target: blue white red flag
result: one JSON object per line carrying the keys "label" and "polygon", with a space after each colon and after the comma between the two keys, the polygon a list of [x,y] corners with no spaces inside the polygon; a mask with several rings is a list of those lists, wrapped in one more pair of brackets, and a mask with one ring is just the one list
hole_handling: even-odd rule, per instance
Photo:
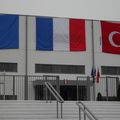
{"label": "blue white red flag", "polygon": [[37,17],[36,20],[36,49],[38,50],[51,51],[55,50],[66,51],[85,51],[86,49],[85,32],[85,20],[76,19],[72,19],[56,18],[47,18]]}

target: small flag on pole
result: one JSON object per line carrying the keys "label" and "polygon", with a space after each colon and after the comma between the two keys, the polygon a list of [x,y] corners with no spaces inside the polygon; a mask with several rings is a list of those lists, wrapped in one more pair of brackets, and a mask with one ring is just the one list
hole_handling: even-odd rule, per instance
{"label": "small flag on pole", "polygon": [[99,83],[100,75],[99,69],[98,68],[96,78],[96,82]]}
{"label": "small flag on pole", "polygon": [[94,68],[92,68],[91,72],[91,76],[94,77],[96,76],[96,69]]}

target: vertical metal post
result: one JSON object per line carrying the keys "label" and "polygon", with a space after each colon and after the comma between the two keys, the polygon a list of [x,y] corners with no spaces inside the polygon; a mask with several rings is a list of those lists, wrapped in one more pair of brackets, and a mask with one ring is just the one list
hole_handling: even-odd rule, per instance
{"label": "vertical metal post", "polygon": [[[46,104],[48,101],[48,90],[46,86],[45,88],[45,92]],[[47,76],[44,76],[44,79],[46,83],[47,81]]]}
{"label": "vertical metal post", "polygon": [[87,76],[87,100],[90,100],[90,78],[91,77]]}
{"label": "vertical metal post", "polygon": [[50,92],[50,104],[52,101],[52,97],[51,99],[52,95],[50,91],[49,94]]}
{"label": "vertical metal post", "polygon": [[28,100],[28,18],[27,15],[25,19],[26,19],[25,23],[26,27],[25,26],[26,32],[26,36],[25,40],[26,38],[26,42],[25,45],[26,43],[25,54],[25,77],[24,82],[25,86],[24,84],[25,89],[24,87],[25,90],[24,95],[24,99],[27,100]]}
{"label": "vertical metal post", "polygon": [[81,110],[79,106],[79,120],[81,120]]}
{"label": "vertical metal post", "polygon": [[95,101],[96,100],[95,93],[95,76],[91,77],[93,78],[93,100]]}
{"label": "vertical metal post", "polygon": [[16,99],[15,96],[15,76],[13,74],[13,99],[15,100]]}
{"label": "vertical metal post", "polygon": [[60,93],[60,87],[59,80],[59,76],[57,76],[56,79],[56,84],[57,92]]}
{"label": "vertical metal post", "polygon": [[5,100],[5,88],[6,90],[5,85],[5,71],[4,73],[4,91],[3,100]]}
{"label": "vertical metal post", "polygon": [[106,75],[106,99],[108,102],[108,77]]}
{"label": "vertical metal post", "polygon": [[28,17],[26,15],[26,24],[25,22],[26,26],[26,48],[25,51],[26,49],[25,54],[25,74],[27,77],[28,73]]}
{"label": "vertical metal post", "polygon": [[59,109],[58,106],[58,100],[57,102],[57,112],[56,110],[57,114],[57,119],[58,117],[59,110],[58,112]]}
{"label": "vertical metal post", "polygon": [[61,104],[61,118],[63,118],[63,113],[62,106],[62,102]]}
{"label": "vertical metal post", "polygon": [[77,87],[77,101],[79,101],[79,86],[78,81],[79,83],[78,78],[78,76],[76,81]]}
{"label": "vertical metal post", "polygon": [[[95,60],[94,47],[94,28],[93,19],[92,22],[91,28],[92,34],[92,68],[95,69]],[[93,100],[95,100],[95,77],[93,77]]]}
{"label": "vertical metal post", "polygon": [[[86,120],[86,115],[84,111],[84,120]],[[85,112],[85,107],[84,110]]]}
{"label": "vertical metal post", "polygon": [[24,89],[25,89],[24,98],[26,100],[28,100],[28,76],[25,76],[24,83],[25,84]]}

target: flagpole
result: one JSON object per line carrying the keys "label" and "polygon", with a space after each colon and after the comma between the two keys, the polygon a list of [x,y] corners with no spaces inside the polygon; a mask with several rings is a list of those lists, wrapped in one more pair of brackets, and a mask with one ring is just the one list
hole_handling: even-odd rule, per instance
{"label": "flagpole", "polygon": [[4,85],[4,91],[3,100],[7,99],[6,98],[5,95],[6,97],[5,92],[5,88],[6,90],[5,86],[6,88],[5,83],[5,67],[4,69],[4,74],[3,72],[4,76],[4,83],[3,81]]}
{"label": "flagpole", "polygon": [[[94,51],[95,53],[94,48],[94,24],[92,19],[91,25],[92,37],[92,68],[95,69],[95,54]],[[93,100],[95,100],[95,76],[93,76]]]}
{"label": "flagpole", "polygon": [[25,87],[25,92],[24,99],[27,100],[28,100],[28,78],[27,80],[28,72],[28,16],[24,16],[26,17],[25,20],[25,24],[26,28],[25,26],[26,31],[26,35],[24,36],[26,36],[25,40],[26,38],[26,42],[25,45],[26,43],[25,54],[25,83],[24,81]]}

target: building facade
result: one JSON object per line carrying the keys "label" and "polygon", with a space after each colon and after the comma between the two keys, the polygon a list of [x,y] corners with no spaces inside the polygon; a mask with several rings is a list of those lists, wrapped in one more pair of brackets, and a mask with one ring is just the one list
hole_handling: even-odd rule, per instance
{"label": "building facade", "polygon": [[[96,70],[99,68],[101,78],[102,77],[110,76],[119,77],[120,73],[120,56],[117,54],[113,54],[103,53],[102,50],[101,29],[100,21],[97,21],[85,20],[85,24],[86,46],[86,51],[77,52],[55,51],[40,51],[36,50],[36,17],[28,16],[19,16],[19,49],[8,49],[0,50],[0,66],[1,66],[0,70],[0,74],[3,75],[30,75],[34,76],[51,75],[59,76],[60,81],[61,80],[69,80],[73,81],[77,79],[78,76],[91,76],[91,72],[93,65],[93,63]],[[104,83],[103,84],[99,84],[95,83],[95,96],[97,96],[97,94],[100,90]],[[102,91],[102,94],[105,95],[105,91]],[[1,85],[1,89],[3,89],[2,84]],[[91,93],[91,100],[93,95]],[[31,98],[34,99],[35,97]],[[92,87],[91,90],[92,92]]]}

